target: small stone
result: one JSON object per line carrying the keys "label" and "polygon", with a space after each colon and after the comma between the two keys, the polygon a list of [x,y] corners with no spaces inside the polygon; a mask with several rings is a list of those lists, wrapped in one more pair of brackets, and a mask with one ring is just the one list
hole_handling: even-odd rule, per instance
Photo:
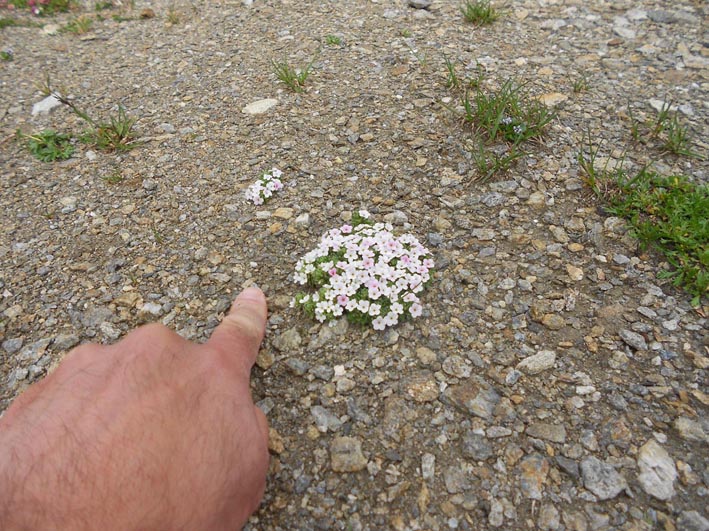
{"label": "small stone", "polygon": [[416,355],[419,360],[423,365],[427,366],[431,364],[436,361],[437,357],[435,352],[430,349],[426,347],[419,347],[416,351]]}
{"label": "small stone", "polygon": [[564,318],[558,314],[554,313],[550,313],[544,315],[541,322],[544,326],[551,330],[555,331],[560,330],[565,327],[566,323]]}
{"label": "small stone", "polygon": [[625,329],[619,331],[619,335],[624,342],[633,348],[637,350],[647,350],[647,345],[645,340],[643,336],[638,333]]}
{"label": "small stone", "polygon": [[76,334],[66,333],[68,334],[61,334],[55,337],[53,344],[53,346],[56,350],[63,351],[67,350],[73,347],[79,343],[80,339]]}
{"label": "small stone", "polygon": [[47,114],[54,109],[62,105],[59,99],[52,95],[46,97],[42,100],[34,104],[31,111],[31,115],[35,116],[39,114]]}
{"label": "small stone", "polygon": [[269,428],[268,447],[269,451],[277,455],[282,454],[285,450],[285,444],[283,438],[278,431],[274,428]]}
{"label": "small stone", "polygon": [[285,207],[281,207],[276,209],[273,213],[273,217],[277,217],[283,219],[291,219],[293,215],[293,211],[294,212],[292,208]]}
{"label": "small stone", "polygon": [[482,228],[476,228],[471,232],[472,237],[477,239],[481,241],[489,241],[494,239],[496,235],[496,231],[492,229]]}
{"label": "small stone", "polygon": [[583,479],[584,487],[595,495],[601,500],[606,500],[614,498],[621,492],[627,488],[626,480],[616,471],[614,467],[592,456],[585,459],[581,462],[581,471]]}
{"label": "small stone", "polygon": [[469,489],[471,485],[466,473],[460,466],[453,465],[446,469],[443,475],[446,489],[450,494],[454,494],[462,492]]}
{"label": "small stone", "polygon": [[471,368],[462,357],[455,355],[447,357],[442,364],[443,370],[445,373],[458,378],[468,378],[471,373]]}
{"label": "small stone", "polygon": [[107,321],[103,321],[99,326],[100,331],[108,338],[114,340],[119,338],[122,334],[121,330],[112,323]]}
{"label": "small stone", "polygon": [[560,516],[559,512],[554,505],[547,503],[541,506],[537,523],[539,530],[549,530],[554,531],[560,528]]}
{"label": "small stone", "polygon": [[676,528],[681,531],[709,531],[709,521],[697,511],[693,510],[689,511],[682,511],[677,519]]}
{"label": "small stone", "polygon": [[293,373],[298,376],[302,376],[308,371],[309,367],[307,362],[298,358],[289,358],[286,362],[286,364]]}
{"label": "small stone", "polygon": [[580,476],[578,463],[574,460],[567,457],[558,454],[555,458],[557,463],[562,470],[571,477],[576,480],[579,479]]}
{"label": "small stone", "polygon": [[266,112],[279,103],[277,99],[268,98],[266,99],[262,99],[251,103],[245,106],[242,110],[243,113],[254,115],[261,114]]}
{"label": "small stone", "polygon": [[21,349],[23,344],[24,339],[20,337],[16,338],[8,339],[2,342],[2,348],[9,354],[13,354]]}
{"label": "small stone", "polygon": [[302,339],[296,327],[292,327],[281,334],[273,341],[273,346],[281,352],[287,354],[299,348],[302,342]]}
{"label": "small stone", "polygon": [[517,370],[529,375],[533,375],[538,374],[553,367],[556,361],[556,352],[545,350],[526,358],[517,365]]}
{"label": "small stone", "polygon": [[413,8],[418,9],[427,9],[431,4],[431,0],[408,0],[408,5]]}
{"label": "small stone", "polygon": [[353,437],[337,437],[331,442],[330,449],[332,470],[336,472],[356,472],[364,469],[367,465],[367,460],[362,452],[360,440]]}
{"label": "small stone", "polygon": [[555,240],[559,243],[565,244],[570,241],[569,237],[566,231],[561,227],[552,225],[548,228],[554,237]]}
{"label": "small stone", "polygon": [[427,481],[432,480],[435,474],[435,463],[436,459],[434,454],[429,453],[425,453],[422,457],[421,467],[421,471],[423,479]]}
{"label": "small stone", "polygon": [[158,188],[158,184],[156,180],[151,178],[147,178],[143,180],[142,185],[143,189],[147,191],[153,191],[157,189]]}
{"label": "small stone", "polygon": [[488,515],[488,520],[489,524],[493,527],[499,527],[503,525],[504,521],[504,508],[500,501],[496,499],[492,499],[490,503],[490,511]]}
{"label": "small stone", "polygon": [[570,278],[575,281],[580,281],[584,278],[584,274],[583,269],[577,267],[567,263],[566,268],[567,272]]}
{"label": "small stone", "polygon": [[421,403],[434,401],[438,398],[439,392],[438,385],[433,375],[429,372],[422,372],[422,373],[409,377],[405,383],[406,395],[415,401]]}
{"label": "small stone", "polygon": [[531,437],[542,439],[561,444],[565,443],[566,439],[566,431],[564,425],[560,425],[538,422],[529,425],[526,431],[527,435]]}
{"label": "small stone", "polygon": [[709,442],[709,438],[703,427],[700,423],[685,417],[679,416],[674,423],[674,427],[682,438],[693,441],[704,442]]}
{"label": "small stone", "polygon": [[643,489],[649,494],[662,501],[666,501],[672,498],[675,494],[674,487],[674,482],[677,477],[677,471],[674,462],[665,449],[652,438],[639,449],[638,454],[637,461],[640,472],[638,479]]}
{"label": "small stone", "polygon": [[147,302],[142,305],[139,310],[138,315],[143,318],[150,317],[155,317],[159,316],[162,312],[162,305],[158,303],[151,302]]}
{"label": "small stone", "polygon": [[486,419],[491,418],[494,412],[495,407],[500,400],[500,396],[492,387],[480,380],[468,379],[465,383],[448,387],[443,393],[442,400],[447,403],[451,404],[464,412]]}
{"label": "small stone", "polygon": [[484,436],[469,430],[462,438],[462,453],[467,457],[477,461],[483,461],[487,459],[492,455],[493,451],[492,447],[488,441]]}
{"label": "small stone", "polygon": [[274,354],[271,349],[261,348],[258,353],[256,360],[256,365],[261,369],[265,371],[269,369],[275,362],[275,358]]}
{"label": "small stone", "polygon": [[562,103],[568,99],[568,95],[561,93],[557,92],[553,92],[544,94],[538,97],[538,100],[546,106],[549,107],[553,107],[558,105]]}
{"label": "small stone", "polygon": [[335,432],[342,426],[342,423],[338,417],[325,408],[319,405],[312,407],[310,411],[315,421],[316,426],[318,430],[323,433],[327,432],[329,430]]}
{"label": "small stone", "polygon": [[341,394],[348,393],[356,387],[356,382],[349,378],[343,378],[338,380],[336,386],[337,392]]}
{"label": "small stone", "polygon": [[155,17],[155,13],[153,9],[149,8],[145,8],[141,10],[140,14],[140,18],[143,19],[150,19]]}
{"label": "small stone", "polygon": [[550,466],[547,460],[536,453],[525,458],[520,462],[519,467],[521,471],[520,480],[520,487],[523,495],[528,498],[538,500],[542,499],[543,487],[546,481]]}
{"label": "small stone", "polygon": [[546,199],[544,193],[537,191],[531,193],[527,200],[527,204],[535,208],[540,208],[544,207],[546,203]]}
{"label": "small stone", "polygon": [[301,227],[306,227],[310,226],[311,222],[311,219],[309,214],[308,213],[304,213],[300,215],[295,219],[295,224]]}

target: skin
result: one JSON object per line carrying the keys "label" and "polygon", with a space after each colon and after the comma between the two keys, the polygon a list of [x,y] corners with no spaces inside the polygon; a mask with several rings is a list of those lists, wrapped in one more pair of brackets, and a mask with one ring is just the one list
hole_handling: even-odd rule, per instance
{"label": "skin", "polygon": [[256,288],[247,288],[236,299],[230,311],[205,344],[198,345],[185,340],[161,324],[152,324],[136,329],[115,345],[84,344],[69,353],[55,371],[20,395],[0,419],[0,529],[113,530],[228,530],[241,528],[263,497],[268,461],[268,426],[264,414],[254,406],[249,387],[250,372],[264,334],[267,310],[265,296]]}

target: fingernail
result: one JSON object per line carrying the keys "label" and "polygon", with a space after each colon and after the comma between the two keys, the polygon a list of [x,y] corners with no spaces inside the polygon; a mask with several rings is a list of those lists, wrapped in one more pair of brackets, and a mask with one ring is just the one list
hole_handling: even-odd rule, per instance
{"label": "fingernail", "polygon": [[239,294],[237,298],[240,300],[248,300],[261,302],[265,296],[263,292],[257,287],[248,287]]}

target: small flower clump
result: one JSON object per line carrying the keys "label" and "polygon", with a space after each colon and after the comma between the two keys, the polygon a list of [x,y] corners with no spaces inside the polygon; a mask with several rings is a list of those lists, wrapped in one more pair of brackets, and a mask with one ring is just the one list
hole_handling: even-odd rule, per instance
{"label": "small flower clump", "polygon": [[256,205],[261,205],[270,199],[274,192],[281,190],[284,186],[280,178],[282,174],[282,171],[274,167],[271,171],[263,174],[260,179],[247,188],[245,195],[246,199]]}
{"label": "small flower clump", "polygon": [[303,285],[308,283],[318,290],[313,294],[298,293],[290,306],[302,306],[305,313],[321,322],[335,319],[343,314],[352,322],[373,326],[376,330],[382,330],[410,317],[415,318],[422,314],[422,306],[418,296],[430,282],[434,264],[431,253],[410,233],[395,238],[391,224],[373,223],[368,212],[363,210],[353,216],[351,223],[329,231],[323,235],[318,246],[306,254],[297,262],[294,280]]}

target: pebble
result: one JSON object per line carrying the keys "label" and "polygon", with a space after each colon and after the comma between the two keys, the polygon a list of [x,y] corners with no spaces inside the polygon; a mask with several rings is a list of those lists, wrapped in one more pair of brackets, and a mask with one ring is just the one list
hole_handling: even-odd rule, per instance
{"label": "pebble", "polygon": [[276,349],[285,354],[290,354],[301,346],[302,342],[302,338],[296,327],[292,327],[282,333],[273,341],[273,345]]}
{"label": "pebble", "polygon": [[542,499],[543,490],[550,468],[548,461],[543,457],[537,454],[533,454],[526,457],[520,462],[519,467],[521,472],[520,477],[520,487],[523,495],[529,499],[540,500]]}
{"label": "pebble", "polygon": [[709,520],[697,511],[693,510],[682,511],[677,518],[677,531],[709,531]]}
{"label": "pebble", "polygon": [[540,530],[548,530],[555,531],[560,528],[560,514],[557,508],[552,503],[547,503],[542,505],[539,511],[539,516],[537,521],[537,525]]}
{"label": "pebble", "polygon": [[529,425],[526,430],[528,436],[551,441],[557,443],[566,443],[566,428],[562,425],[545,423],[543,422],[538,422]]}
{"label": "pebble", "polygon": [[556,354],[554,351],[544,350],[526,358],[517,365],[516,369],[525,374],[530,375],[535,375],[552,368],[556,361]]}
{"label": "pebble", "polygon": [[40,114],[47,114],[54,109],[61,106],[62,104],[54,95],[50,95],[38,102],[34,103],[31,112],[31,116],[36,116]]}
{"label": "pebble", "polygon": [[495,407],[500,400],[500,396],[490,385],[479,380],[475,381],[471,380],[467,380],[465,384],[451,386],[446,389],[442,396],[442,400],[453,405],[462,411],[479,417],[485,419],[491,418],[494,412]]}
{"label": "pebble", "polygon": [[587,458],[582,461],[580,466],[584,487],[595,495],[600,500],[606,500],[614,498],[628,487],[626,481],[616,470],[613,466],[602,461],[593,456]]}
{"label": "pebble", "polygon": [[709,442],[709,437],[702,424],[686,417],[680,416],[674,422],[674,427],[682,438],[687,440],[701,442]]}
{"label": "pebble", "polygon": [[675,495],[674,486],[674,482],[677,477],[677,471],[674,462],[665,449],[653,439],[651,439],[639,448],[637,459],[639,472],[638,479],[644,491],[658,499],[664,501],[671,499]]}
{"label": "pebble", "polygon": [[633,348],[637,350],[647,350],[647,344],[644,338],[641,334],[625,329],[619,331],[619,335],[624,342]]}
{"label": "pebble", "polygon": [[316,426],[320,432],[324,433],[328,431],[334,432],[340,429],[342,423],[338,417],[322,406],[317,405],[312,407],[310,411],[315,421]]}
{"label": "pebble", "polygon": [[252,115],[261,114],[265,113],[278,104],[278,99],[267,98],[265,99],[257,100],[245,106],[242,110],[243,113]]}
{"label": "pebble", "polygon": [[367,465],[367,460],[362,452],[361,443],[359,439],[352,437],[337,437],[332,440],[330,445],[331,467],[334,472],[356,472],[364,469]]}
{"label": "pebble", "polygon": [[430,453],[426,453],[422,455],[421,464],[421,468],[422,478],[427,481],[433,480],[435,473],[435,464],[436,460],[435,455]]}
{"label": "pebble", "polygon": [[20,337],[8,339],[2,342],[2,348],[9,354],[13,354],[19,351],[22,347],[24,340]]}
{"label": "pebble", "polygon": [[461,446],[463,455],[477,461],[484,461],[493,455],[493,451],[492,446],[484,436],[470,430],[463,436]]}
{"label": "pebble", "polygon": [[429,8],[431,4],[431,0],[408,0],[408,5],[413,8],[418,9],[425,9]]}

